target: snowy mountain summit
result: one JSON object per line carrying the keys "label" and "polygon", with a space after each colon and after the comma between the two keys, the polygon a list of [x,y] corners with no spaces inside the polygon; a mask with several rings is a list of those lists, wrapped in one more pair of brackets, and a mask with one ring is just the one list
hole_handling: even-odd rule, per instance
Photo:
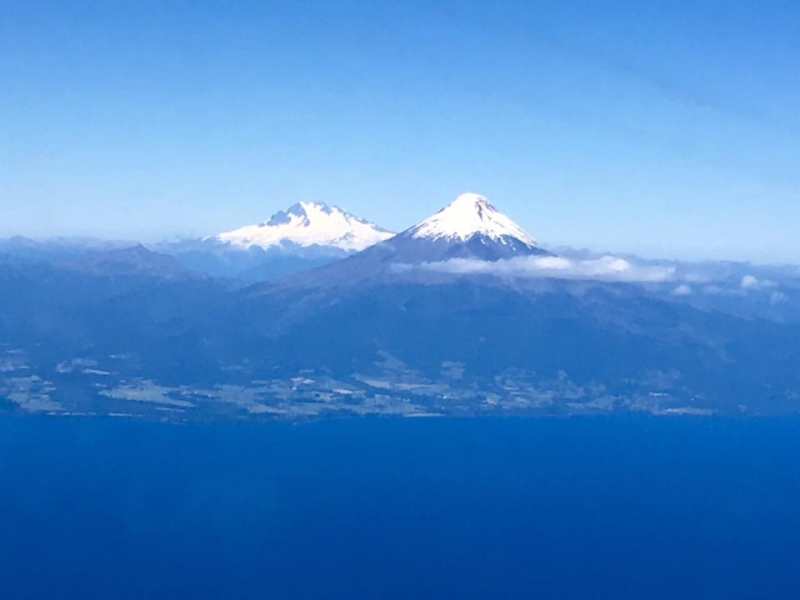
{"label": "snowy mountain summit", "polygon": [[390,244],[395,248],[395,260],[412,263],[433,262],[456,258],[492,261],[524,255],[549,255],[536,241],[511,219],[496,208],[483,196],[475,193],[464,193],[438,212],[383,244],[383,246]]}
{"label": "snowy mountain summit", "polygon": [[[543,248],[515,222],[495,208],[485,197],[472,193],[465,193],[433,215],[399,234],[374,245],[359,253],[302,275],[291,283],[310,286],[339,286],[343,284],[360,285],[367,280],[398,281],[399,276],[408,281],[422,275],[428,281],[437,276],[429,267],[435,263],[444,263],[451,260],[496,261],[523,256],[553,256],[550,252]],[[420,265],[427,268],[414,269]]]}
{"label": "snowy mountain summit", "polygon": [[407,231],[413,238],[427,238],[437,240],[457,240],[465,242],[476,235],[504,244],[521,244],[537,248],[537,242],[512,220],[498,210],[483,196],[473,193],[464,193],[440,211]]}
{"label": "snowy mountain summit", "polygon": [[298,246],[306,248],[319,247],[342,251],[348,253],[362,250],[374,244],[392,237],[393,234],[365,220],[355,216],[337,207],[315,202],[300,202],[283,211],[274,214],[269,221],[244,227],[217,235],[214,240],[242,248],[258,247],[265,250],[273,248]]}

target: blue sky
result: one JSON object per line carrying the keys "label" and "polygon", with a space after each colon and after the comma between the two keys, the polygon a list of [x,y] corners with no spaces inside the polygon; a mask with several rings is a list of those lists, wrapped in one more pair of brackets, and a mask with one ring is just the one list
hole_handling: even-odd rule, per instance
{"label": "blue sky", "polygon": [[148,240],[221,231],[260,220],[299,200],[325,200],[398,231],[420,220],[463,191],[481,192],[543,242],[659,256],[743,258],[800,262],[800,6],[795,2],[415,2],[97,2],[5,0],[0,8],[0,235],[87,235]]}

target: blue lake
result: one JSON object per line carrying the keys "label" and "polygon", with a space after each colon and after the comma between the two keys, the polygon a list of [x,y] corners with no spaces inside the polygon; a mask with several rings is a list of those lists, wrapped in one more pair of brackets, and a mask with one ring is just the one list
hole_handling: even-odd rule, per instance
{"label": "blue lake", "polygon": [[290,423],[180,425],[107,419],[15,418],[0,419],[0,598],[120,599],[205,598],[369,599],[472,598],[800,598],[800,418],[746,419],[618,417],[614,418],[413,420],[353,419]]}

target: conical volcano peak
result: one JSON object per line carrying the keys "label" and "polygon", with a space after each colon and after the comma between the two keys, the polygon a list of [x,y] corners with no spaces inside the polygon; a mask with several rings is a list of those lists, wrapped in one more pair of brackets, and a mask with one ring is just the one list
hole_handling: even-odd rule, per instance
{"label": "conical volcano peak", "polygon": [[412,228],[409,232],[414,238],[445,239],[466,241],[476,236],[480,236],[502,242],[514,240],[535,248],[536,242],[519,225],[495,208],[484,196],[474,193],[463,193],[437,213]]}

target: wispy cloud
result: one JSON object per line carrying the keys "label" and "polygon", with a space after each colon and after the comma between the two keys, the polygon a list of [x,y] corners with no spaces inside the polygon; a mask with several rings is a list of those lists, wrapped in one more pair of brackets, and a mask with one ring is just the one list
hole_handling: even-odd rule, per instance
{"label": "wispy cloud", "polygon": [[566,257],[563,253],[557,256],[536,256],[518,257],[495,261],[486,261],[471,259],[455,259],[411,265],[398,265],[396,269],[404,271],[416,270],[463,275],[489,275],[502,278],[515,279],[542,278],[665,285],[665,291],[677,297],[687,297],[697,295],[736,295],[775,294],[772,303],[779,303],[786,300],[780,289],[800,287],[800,277],[796,270],[785,267],[761,267],[744,263],[714,262],[691,263],[676,261],[655,261],[629,256],[575,254]]}
{"label": "wispy cloud", "polygon": [[661,282],[673,280],[675,273],[675,268],[671,266],[662,266],[640,265],[619,257],[610,256],[581,260],[553,256],[541,257],[520,257],[492,262],[468,259],[454,259],[440,262],[422,263],[418,268],[431,271],[458,274],[488,274],[502,277],[523,278],[548,278],[626,282]]}
{"label": "wispy cloud", "polygon": [[753,275],[747,274],[742,277],[740,284],[740,288],[747,290],[758,290],[768,288],[773,288],[777,286],[775,282],[770,280],[760,279]]}
{"label": "wispy cloud", "polygon": [[694,291],[690,285],[686,284],[681,284],[672,290],[672,295],[677,296],[688,296],[693,295]]}

